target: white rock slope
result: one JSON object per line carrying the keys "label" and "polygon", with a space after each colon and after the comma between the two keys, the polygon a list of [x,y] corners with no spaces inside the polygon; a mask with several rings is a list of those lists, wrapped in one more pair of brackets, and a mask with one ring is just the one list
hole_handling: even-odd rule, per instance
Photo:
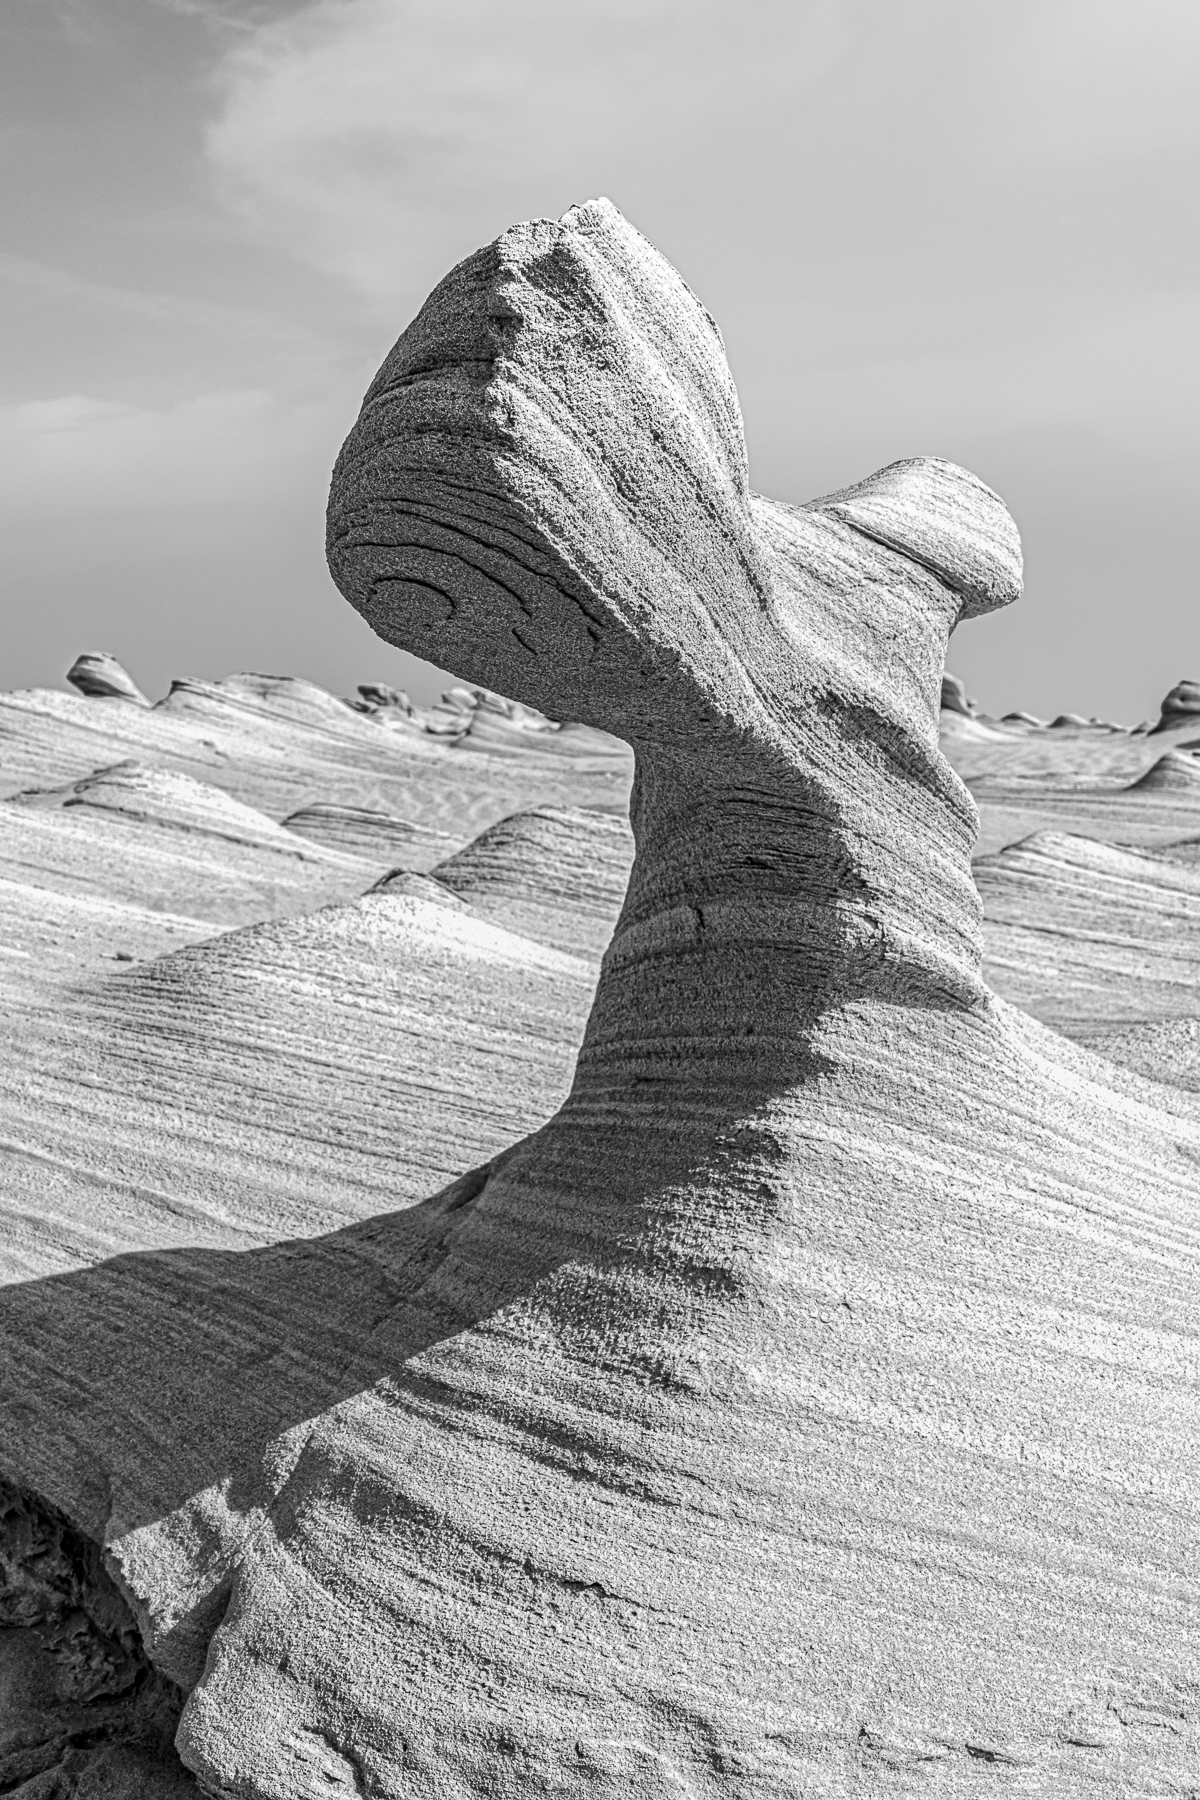
{"label": "white rock slope", "polygon": [[[339,462],[330,507],[331,567],[349,597],[383,634],[551,717],[572,716],[634,744],[634,866],[567,1095],[552,1117],[551,1049],[591,981],[622,838],[565,809],[598,805],[603,768],[569,799],[540,795],[462,854],[309,918],[261,925],[117,977],[138,1045],[191,1019],[210,1076],[162,1082],[163,1125],[186,1091],[225,1095],[214,1153],[253,1176],[248,1201],[198,1167],[187,1196],[120,1169],[105,1208],[26,1206],[23,1266],[5,1298],[0,1464],[19,1489],[103,1548],[158,1678],[187,1693],[177,1744],[207,1794],[276,1800],[334,1792],[401,1797],[839,1797],[866,1793],[1185,1794],[1197,1768],[1197,1284],[1200,1110],[1191,1095],[1131,1076],[995,998],[984,981],[980,902],[969,870],[976,808],[938,746],[938,701],[949,630],[1015,597],[1021,568],[1015,528],[995,494],[954,466],[923,458],[798,509],[750,493],[736,397],[715,326],[671,268],[603,201],[511,231],[447,276],[383,367]],[[1007,728],[959,717],[966,752],[1037,788],[1087,767],[1083,739],[1110,744],[1104,784],[1134,781],[1155,757],[1120,734]],[[475,1167],[413,1205],[422,1106]],[[344,769],[364,730],[428,757],[465,754],[343,709],[355,725],[319,725]],[[289,1066],[298,1072],[274,1183],[255,1161]],[[313,803],[274,771],[241,799],[280,820]],[[394,767],[371,795],[324,791],[319,802],[406,817]],[[388,1039],[371,1059],[379,968],[391,963]],[[580,956],[541,941],[573,912]],[[541,1096],[539,1129],[517,1104],[502,1131],[505,1094]],[[296,1140],[300,1201],[290,1213],[286,1145]],[[260,1014],[274,1039],[271,1058],[252,1052]],[[410,1088],[400,1049],[416,1003]],[[487,1102],[471,1159],[463,1126]],[[67,1046],[54,1081],[87,1062]],[[504,1007],[463,1004],[472,983]]]}

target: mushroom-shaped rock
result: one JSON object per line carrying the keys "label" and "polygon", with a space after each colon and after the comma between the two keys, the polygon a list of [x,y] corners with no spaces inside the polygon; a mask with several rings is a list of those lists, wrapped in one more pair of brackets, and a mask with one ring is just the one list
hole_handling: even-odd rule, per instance
{"label": "mushroom-shaped rock", "polygon": [[[940,684],[951,627],[1016,596],[1018,535],[998,497],[954,465],[920,458],[799,508],[751,493],[737,400],[716,326],[679,277],[609,204],[598,202],[513,229],[448,275],[386,361],[337,464],[328,516],[330,564],[340,587],[382,636],[485,687],[632,741],[634,864],[566,1102],[546,1125],[427,1202],[336,1244],[304,1293],[304,1346],[246,1370],[244,1412],[193,1426],[188,1458],[212,1478],[191,1498],[114,1469],[115,1452],[57,1461],[55,1505],[96,1522],[159,1669],[190,1690],[178,1743],[206,1792],[264,1800],[333,1790],[383,1796],[790,1800],[911,1786],[936,1762],[949,1794],[997,1767],[1056,1797],[1186,1785],[1200,1753],[1194,1668],[1200,1650],[1195,1303],[1200,1119],[994,1000],[982,981],[972,799],[937,749]],[[104,1373],[53,1346],[75,1408]],[[179,1414],[140,1390],[135,1421],[151,1446]],[[4,1453],[33,1471],[40,1453],[26,1417]]]}
{"label": "mushroom-shaped rock", "polygon": [[116,658],[107,652],[83,653],[75,660],[67,674],[67,678],[83,695],[90,697],[125,699],[146,707],[151,704]]}

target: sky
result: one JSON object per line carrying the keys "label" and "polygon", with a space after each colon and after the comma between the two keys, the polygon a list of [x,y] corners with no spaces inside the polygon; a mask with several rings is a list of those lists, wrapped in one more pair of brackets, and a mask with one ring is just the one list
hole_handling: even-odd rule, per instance
{"label": "sky", "polygon": [[670,258],[720,322],[742,401],[755,488],[794,503],[839,488],[904,455],[939,454],[967,466],[1004,496],[1023,531],[1028,585],[1014,608],[958,630],[947,663],[986,709],[1147,718],[1179,677],[1200,678],[1195,545],[1200,466],[1200,234],[1196,229],[1200,86],[1200,6],[1189,0],[294,0],[7,0],[0,12],[0,296],[0,688],[59,684],[77,652],[110,649],[154,697],[176,676],[256,670],[301,674],[341,693],[362,681],[393,681],[429,701],[447,677],[377,640],[336,592],[323,566],[323,512],[331,466],[375,368],[445,270],[510,224],[604,193]]}

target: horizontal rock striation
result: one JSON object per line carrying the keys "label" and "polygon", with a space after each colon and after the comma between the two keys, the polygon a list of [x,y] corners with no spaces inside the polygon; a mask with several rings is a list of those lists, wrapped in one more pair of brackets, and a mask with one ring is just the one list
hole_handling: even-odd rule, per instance
{"label": "horizontal rock striation", "polygon": [[453,834],[369,808],[338,806],[317,802],[288,816],[282,823],[290,831],[332,850],[345,852],[375,864],[426,870],[458,849]]}
{"label": "horizontal rock striation", "polygon": [[[1139,851],[1067,834],[1040,832],[975,863],[975,875],[985,910],[986,972],[993,987],[1012,1002],[1075,1039],[1104,1049],[1113,1030],[1163,1019],[1200,1018],[1200,871],[1193,853],[1180,862],[1174,849]],[[1171,1082],[1174,1072],[1169,1058],[1153,1072],[1140,1057],[1141,1070]]]}
{"label": "horizontal rock striation", "polygon": [[[514,229],[449,275],[385,363],[338,464],[330,503],[330,565],[348,597],[382,634],[523,705],[633,744],[633,865],[571,1079],[571,1058],[626,837],[594,816],[614,769],[582,758],[572,801],[541,794],[479,820],[470,849],[342,907],[233,934],[115,978],[126,1037],[66,1015],[50,1095],[117,1041],[182,1144],[214,1144],[188,1190],[119,1187],[130,1252],[100,1258],[84,1236],[117,1220],[59,1198],[50,1268],[45,1205],[26,1208],[25,1278],[5,1294],[1,1466],[103,1546],[156,1669],[187,1693],[177,1745],[207,1794],[261,1800],[343,1791],[367,1796],[691,1800],[965,1790],[983,1781],[1064,1797],[1186,1790],[1199,1758],[1195,1293],[1200,1115],[1192,1098],[1123,1073],[995,998],[985,982],[971,795],[938,749],[940,684],[950,629],[1015,597],[1021,574],[1016,530],[996,495],[952,464],[918,458],[800,508],[749,491],[738,404],[715,325],[671,268],[604,201]],[[332,778],[398,754],[476,768],[469,740],[448,748],[258,677],[220,694],[190,687],[142,717],[170,725],[252,715],[275,746],[319,735]],[[1004,728],[949,715],[973,756],[1027,756],[1063,774],[1104,748],[1112,788],[1141,774],[1152,754],[1101,733]],[[403,814],[394,762],[386,795],[321,791],[321,802]],[[1179,819],[1176,790],[1120,799]],[[415,1188],[451,1132],[459,1162]],[[545,945],[558,908],[581,954]],[[160,1073],[134,1054],[147,1040],[165,1046]],[[260,1152],[278,1124],[271,1183]]]}
{"label": "horizontal rock striation", "polygon": [[601,810],[543,808],[504,819],[434,871],[440,884],[470,903],[474,910],[509,929],[575,954],[599,959],[609,942],[626,893],[634,848],[627,822]]}
{"label": "horizontal rock striation", "polygon": [[[1196,1741],[1187,1670],[1194,1629],[1191,1294],[1196,1254],[1195,1120],[1168,1114],[990,998],[980,976],[979,914],[968,866],[974,810],[935,744],[942,657],[951,625],[1014,596],[1016,536],[995,496],[949,464],[907,463],[809,508],[784,508],[749,493],[735,399],[715,328],[679,280],[608,206],[516,229],[448,277],[383,369],[340,461],[331,501],[330,562],[345,592],[383,634],[545,710],[573,714],[633,741],[636,860],[567,1101],[553,1121],[455,1194],[444,1254],[366,1344],[337,1413],[317,1423],[242,1573],[182,1727],[186,1754],[211,1783],[272,1792],[278,1735],[313,1722],[382,1787],[417,1792],[849,1793],[871,1768],[998,1764],[1071,1794],[1130,1769],[1181,1770]],[[310,1646],[335,1630],[334,1591],[375,1672],[369,1691],[335,1669],[293,1677],[299,1604]],[[1142,1724],[1135,1693],[1178,1719],[1169,1743]]]}
{"label": "horizontal rock striation", "polygon": [[1138,791],[1176,791],[1193,795],[1200,794],[1200,759],[1190,752],[1181,748],[1174,748],[1159,758],[1150,769],[1132,785]]}

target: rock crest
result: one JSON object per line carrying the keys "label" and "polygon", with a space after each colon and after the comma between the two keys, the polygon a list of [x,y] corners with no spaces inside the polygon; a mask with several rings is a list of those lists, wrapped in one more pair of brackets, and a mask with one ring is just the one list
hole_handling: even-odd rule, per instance
{"label": "rock crest", "polygon": [[144,707],[151,704],[116,658],[106,651],[81,654],[71,666],[66,677],[81,693],[90,698],[117,698],[129,700]]}
{"label": "rock crest", "polygon": [[1160,719],[1154,727],[1154,731],[1163,731],[1189,725],[1200,717],[1200,683],[1185,679],[1177,683],[1164,698],[1161,706]]}

